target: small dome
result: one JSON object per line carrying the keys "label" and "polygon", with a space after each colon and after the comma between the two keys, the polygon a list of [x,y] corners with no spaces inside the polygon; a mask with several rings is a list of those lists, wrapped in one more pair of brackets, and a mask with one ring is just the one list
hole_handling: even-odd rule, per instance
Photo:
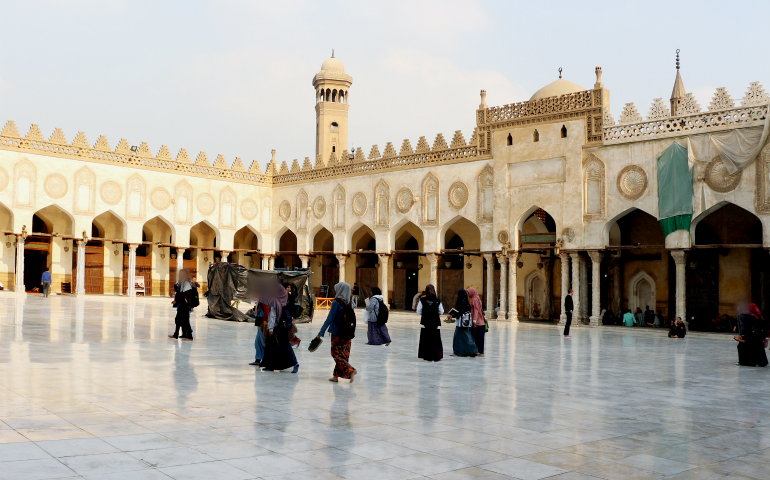
{"label": "small dome", "polygon": [[586,89],[574,83],[562,78],[561,78],[538,90],[530,99],[530,101],[537,100],[549,97],[559,96],[577,92],[585,91]]}
{"label": "small dome", "polygon": [[344,67],[341,61],[335,57],[331,57],[324,61],[322,65],[321,70],[340,71],[344,72]]}

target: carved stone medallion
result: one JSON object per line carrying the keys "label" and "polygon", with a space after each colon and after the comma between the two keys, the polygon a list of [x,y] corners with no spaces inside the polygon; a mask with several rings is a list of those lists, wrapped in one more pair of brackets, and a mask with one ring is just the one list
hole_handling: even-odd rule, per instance
{"label": "carved stone medallion", "polygon": [[396,197],[396,208],[399,213],[404,214],[408,213],[412,207],[414,203],[414,196],[412,191],[408,187],[403,187],[397,192]]}
{"label": "carved stone medallion", "polygon": [[326,212],[326,202],[324,198],[319,195],[314,201],[312,207],[313,213],[316,219],[322,219]]}
{"label": "carved stone medallion", "polygon": [[357,216],[362,216],[366,213],[367,207],[367,200],[365,195],[361,192],[357,192],[353,197],[352,201],[352,205],[353,213]]}
{"label": "carved stone medallion", "polygon": [[714,191],[724,193],[734,190],[738,185],[742,177],[742,171],[738,171],[737,173],[731,175],[723,163],[721,157],[717,156],[707,165],[705,179],[708,186]]}
{"label": "carved stone medallion", "polygon": [[1,167],[0,168],[0,191],[4,191],[7,187],[9,183],[9,176],[6,170]]}
{"label": "carved stone medallion", "polygon": [[291,215],[291,204],[286,200],[285,200],[280,203],[278,211],[279,215],[279,217],[284,221],[288,221]]}
{"label": "carved stone medallion", "polygon": [[501,244],[505,244],[509,243],[509,232],[505,230],[501,230],[498,234],[498,240]]}
{"label": "carved stone medallion", "polygon": [[60,199],[66,195],[68,188],[67,180],[63,175],[55,173],[47,176],[44,183],[44,190],[48,196],[54,199]]}
{"label": "carved stone medallion", "polygon": [[243,217],[247,220],[252,220],[257,217],[258,213],[258,206],[254,200],[248,199],[244,199],[241,204],[241,213]]}
{"label": "carved stone medallion", "polygon": [[465,206],[468,200],[469,195],[467,187],[465,183],[459,181],[453,183],[450,187],[448,193],[448,198],[450,205],[454,208],[459,210]]}
{"label": "carved stone medallion", "polygon": [[196,206],[199,212],[204,215],[210,215],[214,212],[215,208],[215,200],[209,193],[203,193],[198,196],[196,202]]}
{"label": "carved stone medallion", "polygon": [[576,235],[575,230],[569,227],[565,227],[562,231],[562,237],[564,241],[568,243],[572,243],[575,239]]}
{"label": "carved stone medallion", "polygon": [[171,196],[169,192],[163,187],[156,187],[152,192],[150,197],[151,203],[155,209],[160,210],[164,210],[170,206],[171,202]]}
{"label": "carved stone medallion", "polygon": [[630,200],[635,200],[641,197],[647,189],[647,176],[645,171],[639,165],[630,165],[623,168],[618,175],[617,180],[617,189],[622,196]]}
{"label": "carved stone medallion", "polygon": [[110,205],[116,205],[121,201],[122,197],[122,191],[121,186],[117,183],[113,181],[108,181],[103,183],[100,189],[100,193],[102,200],[106,203]]}

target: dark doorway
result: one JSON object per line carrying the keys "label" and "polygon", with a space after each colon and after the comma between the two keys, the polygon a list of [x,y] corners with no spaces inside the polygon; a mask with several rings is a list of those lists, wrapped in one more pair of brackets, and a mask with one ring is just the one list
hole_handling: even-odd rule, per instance
{"label": "dark doorway", "polygon": [[412,300],[419,291],[419,269],[406,269],[405,292],[406,295],[405,308],[408,310],[412,308]]}

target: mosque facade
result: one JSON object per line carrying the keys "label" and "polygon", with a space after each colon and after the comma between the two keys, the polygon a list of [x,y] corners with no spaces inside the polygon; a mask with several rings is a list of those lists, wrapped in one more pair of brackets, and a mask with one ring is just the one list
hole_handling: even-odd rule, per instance
{"label": "mosque facade", "polygon": [[561,78],[536,92],[529,101],[488,107],[482,90],[474,130],[373,147],[348,151],[348,108],[353,80],[339,59],[331,57],[312,80],[316,101],[316,150],[314,158],[279,162],[274,153],[264,169],[256,160],[248,166],[238,157],[230,167],[223,157],[181,150],[174,156],[165,145],[155,152],[144,142],[134,146],[124,139],[113,145],[102,135],[92,144],[82,131],[69,140],[59,128],[46,137],[35,124],[24,135],[11,120],[0,133],[0,281],[8,291],[35,291],[45,267],[52,272],[52,291],[67,294],[168,295],[180,268],[191,269],[205,289],[207,265],[225,260],[253,268],[311,268],[315,288],[341,281],[358,284],[363,295],[381,284],[392,308],[409,309],[414,295],[432,282],[446,304],[453,304],[458,289],[474,286],[482,293],[489,317],[504,321],[562,319],[562,298],[574,287],[577,321],[600,326],[604,310],[657,308],[667,320],[676,316],[703,323],[715,314],[734,314],[737,301],[752,298],[764,311],[770,291],[770,147],[767,140],[770,97],[756,81],[738,101],[720,87],[706,109],[685,88],[678,68],[670,100],[655,99],[645,118],[629,103],[615,120],[610,110],[610,95],[596,67],[596,83],[589,90]]}

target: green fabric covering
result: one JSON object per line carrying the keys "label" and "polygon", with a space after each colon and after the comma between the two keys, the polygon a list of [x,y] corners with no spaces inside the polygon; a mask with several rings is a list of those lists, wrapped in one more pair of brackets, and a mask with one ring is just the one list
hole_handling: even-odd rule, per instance
{"label": "green fabric covering", "polygon": [[694,194],[693,185],[693,178],[694,172],[689,168],[687,148],[675,142],[658,157],[657,164],[659,208],[659,219],[665,236],[676,230],[681,229],[689,230],[693,209],[692,203]]}
{"label": "green fabric covering", "polygon": [[660,220],[661,227],[664,234],[664,238],[673,232],[680,229],[689,230],[692,217],[692,213],[687,215],[679,215]]}

